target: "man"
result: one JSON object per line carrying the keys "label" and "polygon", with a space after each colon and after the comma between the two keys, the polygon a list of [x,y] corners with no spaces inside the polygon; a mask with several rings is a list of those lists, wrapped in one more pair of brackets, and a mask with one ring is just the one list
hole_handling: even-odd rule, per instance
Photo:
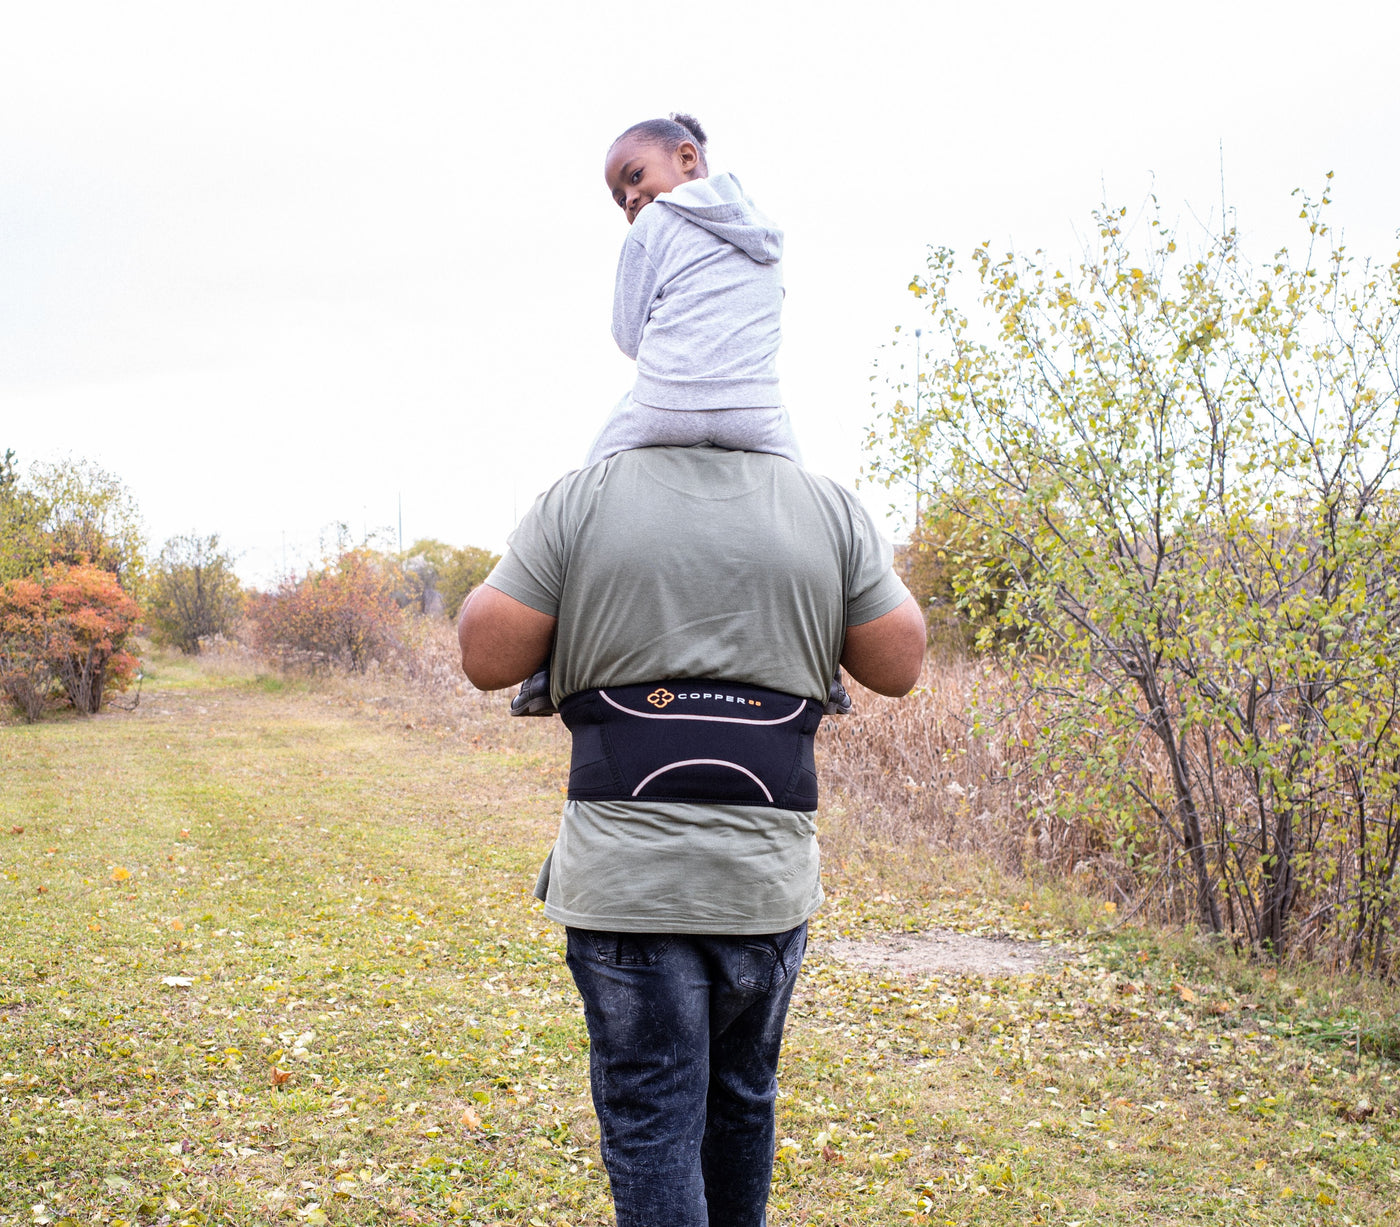
{"label": "man", "polygon": [[853,494],[776,456],[703,448],[652,448],[627,452],[565,477],[538,500],[511,538],[509,552],[463,609],[459,629],[464,671],[482,690],[512,687],[551,661],[551,695],[575,736],[569,800],[536,890],[549,916],[567,927],[568,964],[582,996],[589,1033],[592,1089],[619,1227],[763,1227],[773,1159],[776,1069],[785,1015],[805,946],[806,920],[820,904],[811,741],[838,662],[863,684],[889,696],[907,693],[917,679],[926,639],[921,612],[891,569],[891,550]]}

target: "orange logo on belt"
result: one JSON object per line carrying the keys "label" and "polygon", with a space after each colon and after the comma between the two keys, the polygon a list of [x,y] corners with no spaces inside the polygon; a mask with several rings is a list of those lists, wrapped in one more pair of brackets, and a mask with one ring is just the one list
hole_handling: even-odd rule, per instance
{"label": "orange logo on belt", "polygon": [[676,696],[664,687],[660,687],[647,696],[647,701],[658,709],[662,709],[668,705],[674,700]]}

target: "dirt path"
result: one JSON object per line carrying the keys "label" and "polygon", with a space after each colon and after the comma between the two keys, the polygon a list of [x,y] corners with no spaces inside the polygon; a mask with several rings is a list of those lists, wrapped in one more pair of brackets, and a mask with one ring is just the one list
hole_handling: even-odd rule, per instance
{"label": "dirt path", "polygon": [[987,938],[945,929],[938,929],[915,934],[888,936],[862,940],[837,940],[826,944],[825,952],[834,958],[858,968],[873,971],[889,971],[912,976],[923,974],[961,974],[994,977],[1029,974],[1075,957],[1072,952],[1062,947],[1007,938]]}

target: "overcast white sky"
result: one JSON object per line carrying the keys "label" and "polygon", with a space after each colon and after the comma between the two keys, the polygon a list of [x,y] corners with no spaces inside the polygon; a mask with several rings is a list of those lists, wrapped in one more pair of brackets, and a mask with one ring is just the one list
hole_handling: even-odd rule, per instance
{"label": "overcast white sky", "polygon": [[632,372],[609,335],[613,269],[626,226],[600,179],[605,148],[627,124],[678,108],[695,112],[711,132],[710,167],[731,170],[787,234],[783,389],[810,467],[854,483],[871,409],[873,361],[897,325],[920,322],[907,286],[930,244],[1045,247],[1070,264],[1100,198],[1136,207],[1155,189],[1169,218],[1220,215],[1220,166],[1248,248],[1261,258],[1290,237],[1294,186],[1316,189],[1333,169],[1336,217],[1354,251],[1394,258],[1400,215],[1400,95],[1394,69],[1400,9],[1385,3],[984,4],[920,2],[605,5],[576,0],[523,3],[0,2],[0,443],[29,461],[81,455],[118,474],[141,504],[154,548],[175,532],[218,532],[258,583],[307,562],[327,524],[396,528],[401,494],[403,534],[498,548],[532,496],[574,466]]}

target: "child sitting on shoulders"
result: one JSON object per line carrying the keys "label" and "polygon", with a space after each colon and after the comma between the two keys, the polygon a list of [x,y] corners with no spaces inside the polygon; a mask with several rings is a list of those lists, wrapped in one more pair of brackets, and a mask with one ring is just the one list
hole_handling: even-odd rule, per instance
{"label": "child sitting on shoulders", "polygon": [[[731,174],[710,176],[705,156],[706,135],[697,119],[673,112],[671,117],[634,124],[612,143],[605,164],[605,181],[631,227],[619,259],[613,310],[613,335],[621,350],[638,363],[635,385],[615,407],[589,450],[588,465],[639,447],[710,444],[732,450],[768,452],[801,464],[800,453],[779,394],[775,359],[780,342],[782,232],[758,211]],[[553,715],[547,669],[529,678],[511,704],[511,715]],[[838,671],[825,710],[840,715],[851,708]]]}
{"label": "child sitting on shoulders", "polygon": [[634,124],[612,143],[605,162],[605,182],[631,227],[619,258],[613,309],[613,336],[620,348],[637,363],[636,384],[615,408],[589,451],[588,464],[637,447],[709,443],[723,448],[774,453],[800,463],[800,453],[779,394],[776,360],[780,340],[782,232],[756,209],[732,174],[710,175],[705,155],[706,136],[697,119],[675,112],[671,117]]}

